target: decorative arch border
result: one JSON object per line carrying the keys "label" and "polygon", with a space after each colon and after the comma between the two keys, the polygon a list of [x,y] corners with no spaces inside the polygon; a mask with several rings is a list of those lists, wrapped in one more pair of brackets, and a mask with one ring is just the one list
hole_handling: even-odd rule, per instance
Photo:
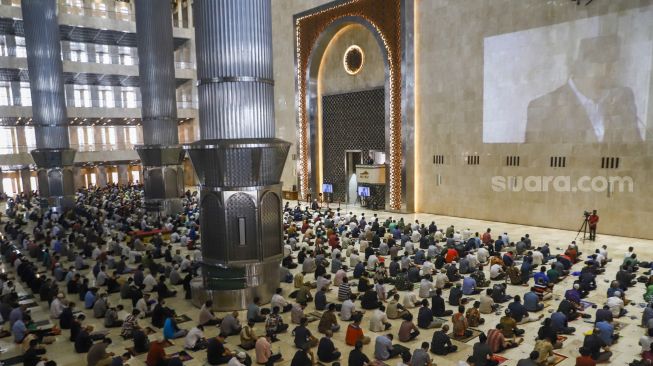
{"label": "decorative arch border", "polygon": [[321,59],[325,48],[334,34],[348,24],[357,23],[365,26],[375,35],[385,59],[386,80],[385,84],[386,112],[386,151],[388,169],[386,169],[386,208],[393,211],[414,212],[414,56],[413,31],[414,7],[413,0],[338,0],[295,15],[294,19],[295,31],[295,46],[296,93],[298,157],[297,168],[300,197],[305,197],[309,192],[317,190],[316,173],[312,168],[317,154],[310,154],[315,136],[315,120],[317,73],[311,72],[320,62],[314,63],[313,58]]}

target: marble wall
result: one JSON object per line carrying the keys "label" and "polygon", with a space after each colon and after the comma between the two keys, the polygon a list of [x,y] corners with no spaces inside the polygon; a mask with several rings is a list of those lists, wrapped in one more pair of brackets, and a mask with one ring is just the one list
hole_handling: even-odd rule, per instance
{"label": "marble wall", "polygon": [[[649,141],[636,143],[620,136],[601,143],[584,140],[581,130],[563,131],[553,140],[518,143],[484,143],[484,107],[490,96],[484,94],[487,77],[485,48],[490,37],[532,30],[544,34],[551,47],[527,51],[533,60],[548,58],[547,49],[564,49],[566,45],[557,44],[568,38],[557,26],[586,19],[598,34],[619,33],[626,26],[634,30],[637,39],[630,53],[644,50],[638,59],[651,60],[645,45],[653,42],[653,22],[641,22],[635,15],[648,12],[653,5],[651,0],[623,1],[594,1],[586,7],[567,0],[495,0],[491,1],[415,0],[416,122],[416,177],[415,190],[417,211],[447,215],[575,230],[581,225],[583,209],[597,209],[601,218],[598,232],[635,237],[653,238],[653,188],[650,184],[653,171],[653,105],[640,119]],[[293,15],[327,2],[315,0],[273,1],[273,25],[277,137],[296,143]],[[500,189],[493,177],[525,179],[530,176],[568,176],[573,186],[580,177],[631,177],[633,184],[633,192],[608,191],[598,183],[596,192],[534,192],[512,188]],[[554,78],[563,80],[567,75],[536,75],[548,72],[546,67],[534,67],[512,94],[506,91],[507,99],[518,98],[523,92],[540,96],[546,94],[530,89],[533,80]],[[648,64],[649,73],[638,73],[636,98],[649,100],[653,84]],[[283,173],[284,189],[290,188],[297,181],[294,145]],[[602,168],[602,157],[619,157],[619,168]],[[560,127],[560,120],[575,121],[581,117],[576,110],[565,115],[557,115],[555,122]],[[516,36],[513,44],[508,41],[507,48],[533,47],[527,40]],[[565,167],[550,167],[551,157],[565,157]],[[596,68],[582,70],[599,77],[613,70]],[[525,63],[522,58],[509,59],[507,70],[514,61],[515,72]],[[555,58],[555,62],[563,63],[576,56],[575,51],[569,51],[569,55]],[[506,117],[525,112],[514,107],[502,111]],[[508,166],[508,156],[519,156],[519,166]],[[546,114],[534,110],[534,116],[539,116],[546,128]],[[443,156],[444,164],[434,164],[434,155]],[[478,156],[478,164],[468,164],[468,156]],[[544,102],[555,109],[560,98]],[[632,14],[634,20],[627,25],[623,14]],[[600,49],[600,55],[614,50]],[[578,31],[570,25],[568,32]],[[560,110],[569,107],[562,102]],[[337,90],[338,85],[329,85]],[[345,78],[337,83],[349,81]]]}

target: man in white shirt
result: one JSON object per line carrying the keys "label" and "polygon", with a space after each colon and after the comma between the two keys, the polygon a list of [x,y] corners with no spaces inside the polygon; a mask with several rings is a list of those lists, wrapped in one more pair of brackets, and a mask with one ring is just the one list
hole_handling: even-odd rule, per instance
{"label": "man in white shirt", "polygon": [[228,361],[227,366],[245,366],[244,362],[246,361],[246,354],[243,352],[239,352]]}
{"label": "man in white shirt", "polygon": [[388,318],[385,312],[385,308],[382,304],[379,308],[374,310],[370,320],[370,330],[373,332],[382,332],[389,329],[391,325],[388,320]]}
{"label": "man in white shirt", "polygon": [[58,319],[61,314],[66,307],[65,303],[64,302],[64,297],[63,293],[59,293],[55,299],[51,302],[50,309],[50,315],[52,319]]}
{"label": "man in white shirt", "polygon": [[406,309],[410,308],[413,308],[419,305],[420,303],[416,294],[412,292],[409,292],[403,295],[402,304]]}
{"label": "man in white shirt", "polygon": [[614,296],[607,298],[606,304],[609,308],[612,313],[613,317],[617,318],[625,314],[624,307],[624,302],[621,298],[621,291],[615,291]]}
{"label": "man in white shirt", "polygon": [[534,266],[538,266],[543,264],[544,255],[538,250],[534,250],[532,253],[531,258],[532,256],[532,265]]}
{"label": "man in white shirt", "polygon": [[496,263],[490,267],[490,278],[493,280],[499,280],[504,278],[505,274],[500,264]]}
{"label": "man in white shirt", "polygon": [[435,288],[438,289],[442,289],[446,288],[449,283],[450,283],[445,269],[443,269],[438,273],[436,274],[435,281]]}
{"label": "man in white shirt", "polygon": [[368,257],[367,265],[367,269],[370,270],[375,270],[376,266],[377,264],[378,266],[379,261],[378,257],[374,254],[373,254]]}
{"label": "man in white shirt", "polygon": [[271,304],[271,308],[277,307],[283,312],[287,312],[291,310],[293,304],[289,304],[287,300],[281,295],[282,289],[277,287],[276,292],[273,296],[272,296],[270,304]]}
{"label": "man in white shirt", "polygon": [[427,276],[427,278],[423,278],[420,283],[419,290],[419,297],[422,298],[430,298],[431,296],[431,292],[434,288],[434,284],[430,281],[431,276]]}
{"label": "man in white shirt", "polygon": [[485,264],[487,261],[490,255],[488,250],[484,247],[480,247],[477,251],[477,253],[476,255],[479,263]]}
{"label": "man in white shirt", "polygon": [[184,348],[190,350],[196,350],[201,347],[201,342],[204,338],[203,329],[204,329],[202,325],[197,325],[189,330],[185,337]]}
{"label": "man in white shirt", "polygon": [[148,272],[146,276],[143,281],[144,288],[143,292],[151,292],[157,284],[156,280],[152,274]]}
{"label": "man in white shirt", "polygon": [[467,242],[467,240],[469,240],[471,238],[472,234],[471,230],[468,228],[466,228],[462,233],[462,237],[463,241]]}
{"label": "man in white shirt", "polygon": [[341,308],[340,315],[341,320],[346,321],[347,321],[351,320],[352,316],[356,311],[356,306],[352,299],[355,296],[351,296],[350,298],[344,301]]}

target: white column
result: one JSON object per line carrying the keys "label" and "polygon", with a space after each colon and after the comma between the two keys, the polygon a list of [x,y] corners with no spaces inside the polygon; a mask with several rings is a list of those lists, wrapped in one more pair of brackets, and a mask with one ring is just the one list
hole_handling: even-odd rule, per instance
{"label": "white column", "polygon": [[128,165],[124,164],[120,164],[122,165],[118,165],[117,169],[118,171],[118,184],[122,186],[125,186],[129,184],[129,178]]}
{"label": "white column", "polygon": [[31,186],[31,173],[30,169],[28,167],[20,169],[20,173],[21,181],[23,189],[23,193],[24,193],[29,196],[31,196],[32,187]]}
{"label": "white column", "polygon": [[96,183],[98,187],[102,188],[107,186],[107,174],[106,167],[104,166],[97,166],[96,169]]}

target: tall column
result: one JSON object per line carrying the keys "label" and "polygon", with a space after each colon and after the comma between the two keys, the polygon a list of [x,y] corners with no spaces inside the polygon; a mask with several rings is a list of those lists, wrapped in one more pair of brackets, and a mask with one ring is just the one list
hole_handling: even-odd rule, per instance
{"label": "tall column", "polygon": [[98,187],[102,188],[107,186],[107,171],[105,166],[101,165],[100,165],[96,167],[96,183]]}
{"label": "tall column", "polygon": [[128,168],[129,166],[125,164],[122,164],[117,166],[118,176],[118,184],[121,186],[127,186],[129,183],[129,172]]}
{"label": "tall column", "polygon": [[65,100],[59,28],[57,20],[57,0],[32,0],[21,2],[23,18],[32,103],[33,120],[36,139],[36,149],[30,152],[37,166],[38,185],[41,196],[48,199],[50,206],[69,207],[74,204],[74,188],[72,167],[76,151],[69,148],[67,116]]}
{"label": "tall column", "polygon": [[74,189],[77,190],[85,187],[85,178],[83,173],[80,167],[73,167],[73,175]]}
{"label": "tall column", "polygon": [[4,192],[4,188],[3,181],[4,175],[2,171],[2,169],[0,169],[0,194],[3,194]]}
{"label": "tall column", "polygon": [[31,186],[31,171],[29,167],[24,167],[20,169],[20,177],[23,190],[23,194],[24,192],[28,197],[31,196],[31,192],[33,188]]}
{"label": "tall column", "polygon": [[271,0],[195,0],[194,4],[199,104],[200,141],[185,146],[200,180],[201,194],[200,210],[202,247],[202,278],[191,284],[193,302],[197,307],[207,298],[212,298],[216,310],[242,309],[256,297],[268,302],[279,284],[279,266],[282,255],[281,185],[280,178],[290,143],[275,138],[271,25]]}
{"label": "tall column", "polygon": [[178,145],[175,73],[171,7],[161,5],[160,0],[140,0],[135,3],[136,13],[137,40],[139,61],[139,76],[142,105],[143,145],[136,148],[142,162],[146,209],[167,214],[177,213],[182,210],[181,199],[184,191],[182,162],[185,154],[182,148]]}

